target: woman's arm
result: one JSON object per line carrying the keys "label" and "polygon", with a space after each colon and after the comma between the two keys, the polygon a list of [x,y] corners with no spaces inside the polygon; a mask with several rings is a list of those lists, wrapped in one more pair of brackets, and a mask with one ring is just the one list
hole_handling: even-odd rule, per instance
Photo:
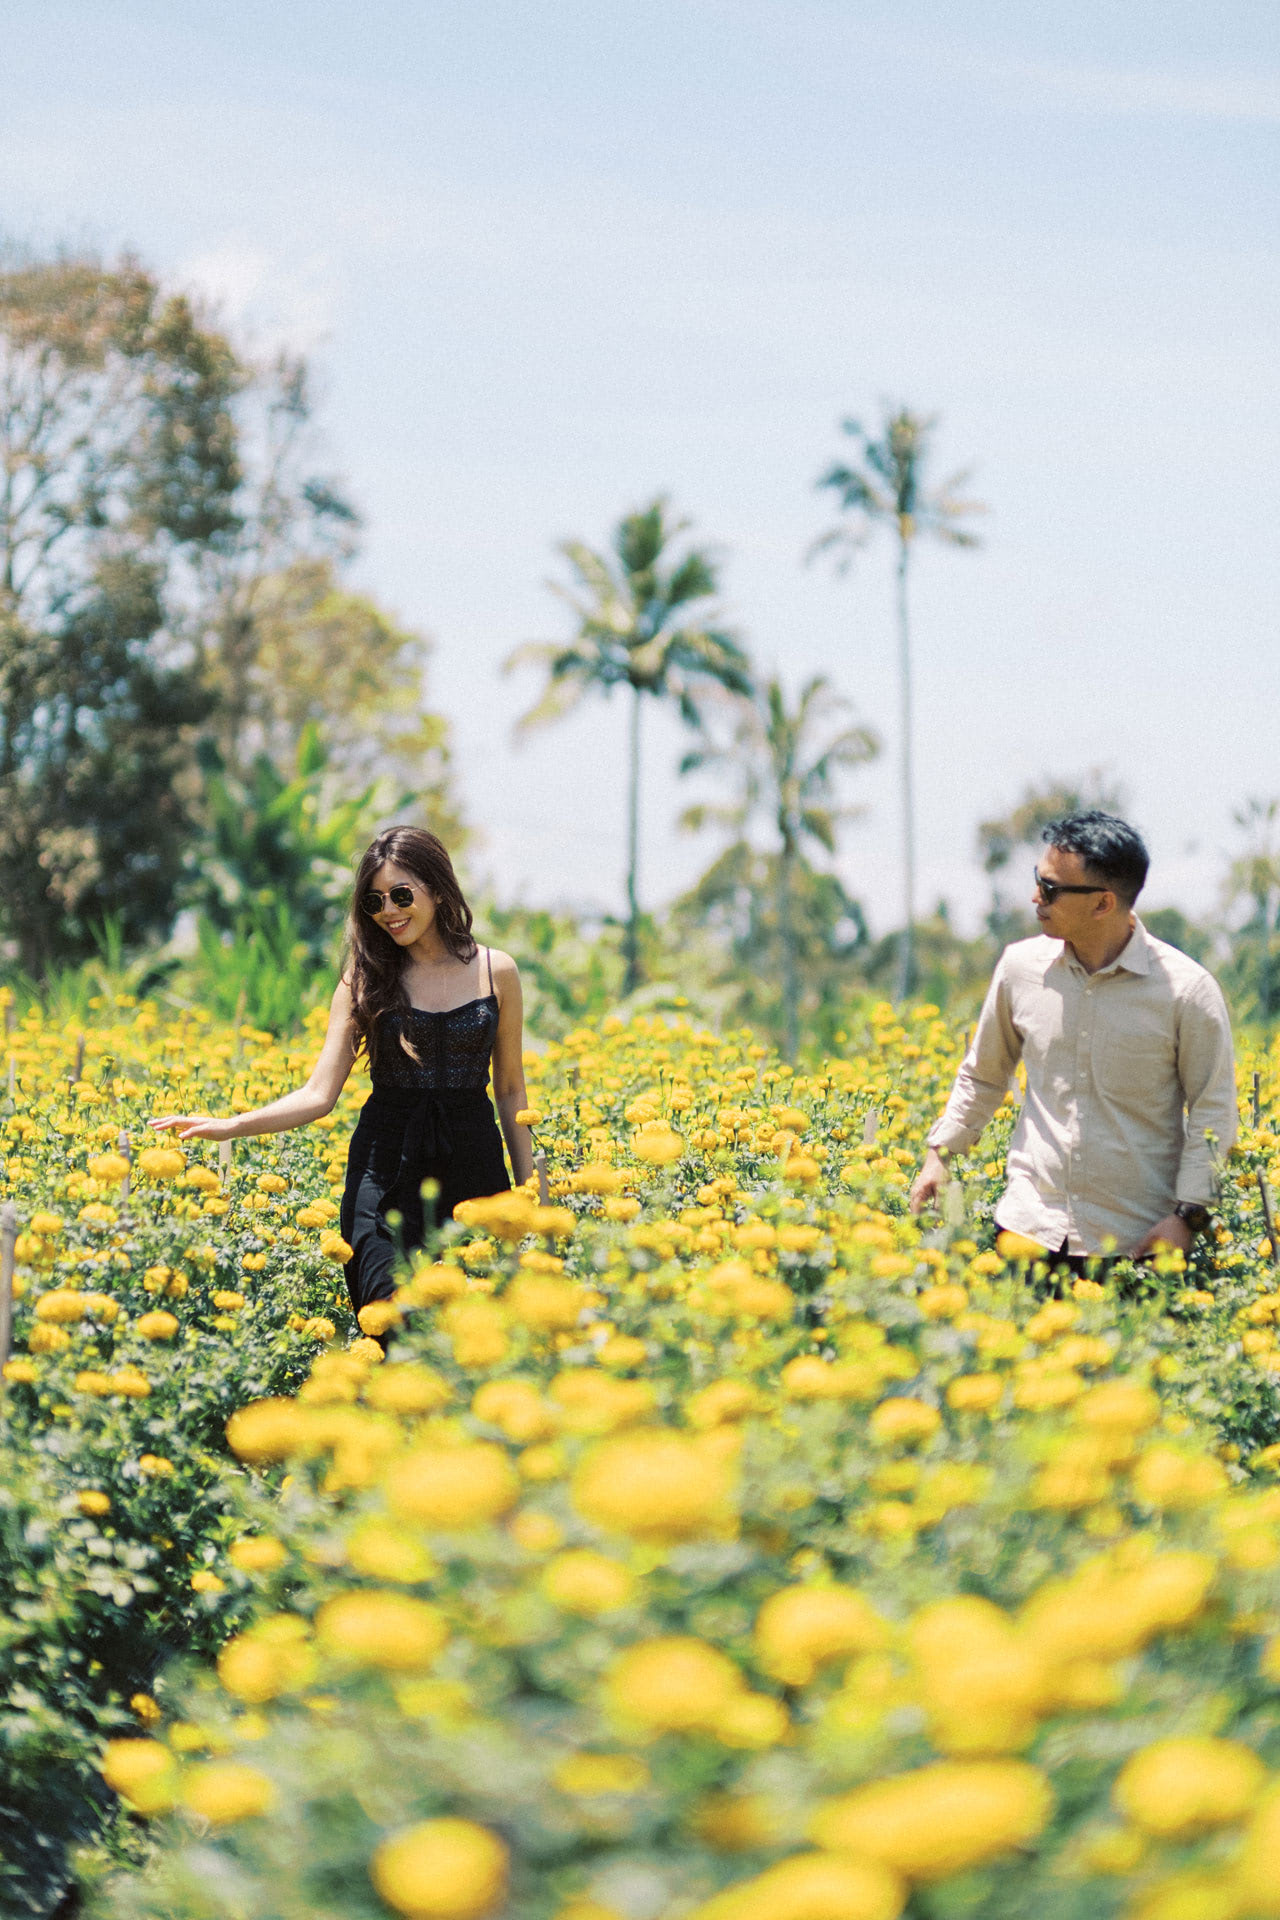
{"label": "woman's arm", "polygon": [[523,1184],[533,1174],[533,1145],[528,1127],[516,1124],[515,1115],[528,1106],[523,1067],[523,1013],[521,984],[516,964],[507,954],[492,952],[494,983],[499,1003],[499,1024],[493,1052],[492,1073],[493,1093],[516,1184]]}
{"label": "woman's arm", "polygon": [[158,1131],[177,1129],[179,1138],[223,1140],[267,1134],[304,1126],[331,1112],[348,1077],[357,1054],[357,1040],[351,1016],[351,993],[344,977],[333,994],[325,1044],[305,1085],[258,1109],[226,1118],[203,1115],[168,1115],[151,1120],[151,1126]]}

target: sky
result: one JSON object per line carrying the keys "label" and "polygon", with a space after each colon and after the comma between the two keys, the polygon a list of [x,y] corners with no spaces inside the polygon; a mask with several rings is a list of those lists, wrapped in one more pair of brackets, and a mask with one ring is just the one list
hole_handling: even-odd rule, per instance
{"label": "sky", "polygon": [[[792,686],[824,673],[884,740],[879,760],[851,777],[838,868],[879,932],[900,920],[899,732],[890,542],[872,542],[844,578],[804,557],[832,516],[815,480],[848,447],[842,419],[877,420],[886,401],[937,414],[935,476],[968,467],[984,513],[978,551],[918,548],[912,594],[921,907],[945,898],[962,929],[977,927],[989,890],[974,853],[977,821],[1009,810],[1030,783],[1100,771],[1121,788],[1154,853],[1148,903],[1215,911],[1245,798],[1280,793],[1280,648],[1277,644],[1280,246],[1280,13],[1269,0],[1080,0],[1068,9],[1008,0],[622,0],[370,0],[263,7],[258,0],[44,0],[7,11],[0,127],[0,230],[25,243],[132,247],[171,284],[200,289],[244,340],[302,348],[315,365],[328,464],[342,474],[367,523],[355,581],[434,642],[429,698],[451,718],[461,798],[477,833],[469,869],[508,899],[618,909],[623,901],[625,710],[615,698],[516,744],[512,724],[534,697],[537,676],[500,671],[519,642],[567,634],[565,609],[547,589],[564,538],[603,545],[621,515],[663,493],[721,558],[725,613],[760,663]],[[674,774],[684,743],[675,720],[647,715],[641,897],[660,904],[690,884],[718,847],[675,826],[694,790]]]}

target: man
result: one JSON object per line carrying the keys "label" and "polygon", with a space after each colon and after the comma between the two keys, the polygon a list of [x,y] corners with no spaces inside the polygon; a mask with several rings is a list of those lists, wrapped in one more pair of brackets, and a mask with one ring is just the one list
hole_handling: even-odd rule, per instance
{"label": "man", "polygon": [[1132,909],[1148,873],[1148,851],[1127,823],[1097,810],[1074,814],[1046,828],[1033,902],[1042,934],[1007,947],[998,962],[976,1030],[909,1196],[913,1213],[931,1204],[946,1181],[948,1157],[970,1150],[1002,1101],[1019,1059],[1026,1069],[1026,1097],[1009,1149],[997,1223],[1042,1245],[1051,1256],[1078,1269],[1085,1257],[1109,1253],[1145,1257],[1161,1243],[1189,1252],[1195,1234],[1207,1230],[1216,1193],[1215,1162],[1233,1146],[1238,1120],[1230,1023],[1221,990],[1203,967],[1146,931]]}

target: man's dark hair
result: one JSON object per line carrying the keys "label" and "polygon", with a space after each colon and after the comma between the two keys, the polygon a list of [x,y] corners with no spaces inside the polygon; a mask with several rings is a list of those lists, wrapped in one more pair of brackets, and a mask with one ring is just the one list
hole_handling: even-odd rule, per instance
{"label": "man's dark hair", "polygon": [[1092,876],[1104,882],[1131,907],[1145,883],[1149,866],[1148,852],[1139,834],[1126,822],[1101,810],[1093,809],[1072,814],[1045,826],[1042,837],[1045,843],[1062,851],[1077,854]]}

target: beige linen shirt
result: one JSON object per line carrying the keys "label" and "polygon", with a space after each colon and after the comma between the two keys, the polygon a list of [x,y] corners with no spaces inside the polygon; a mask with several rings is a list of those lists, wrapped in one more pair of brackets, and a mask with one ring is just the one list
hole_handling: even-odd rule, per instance
{"label": "beige linen shirt", "polygon": [[1026,1098],[1008,1149],[1006,1190],[996,1210],[996,1222],[1056,1250],[1065,1244],[1071,1253],[1131,1252],[1179,1200],[1211,1204],[1216,1192],[1215,1161],[1235,1143],[1238,1117],[1230,1020],[1219,986],[1204,968],[1136,923],[1128,943],[1112,965],[1090,975],[1064,942],[1043,935],[1010,945],[998,962],[976,1030],[943,1114],[928,1135],[930,1145],[957,1153],[971,1149],[1000,1104],[1020,1059],[1026,1070]]}

